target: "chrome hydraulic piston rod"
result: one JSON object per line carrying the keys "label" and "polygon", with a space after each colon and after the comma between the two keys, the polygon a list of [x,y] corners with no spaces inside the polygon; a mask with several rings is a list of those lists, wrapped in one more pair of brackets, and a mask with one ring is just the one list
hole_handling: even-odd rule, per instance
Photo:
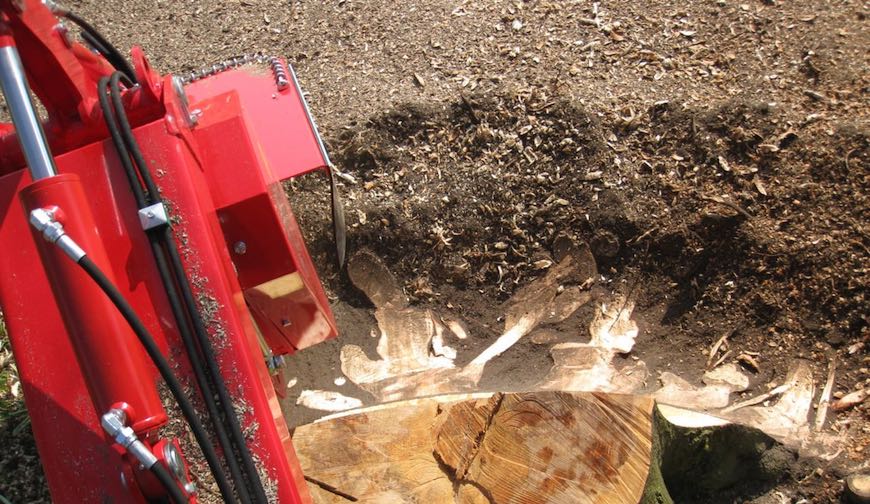
{"label": "chrome hydraulic piston rod", "polygon": [[34,181],[56,175],[57,171],[43,131],[42,126],[31,99],[30,89],[26,79],[24,69],[17,48],[11,44],[0,47],[0,85],[13,121],[19,141],[31,175]]}

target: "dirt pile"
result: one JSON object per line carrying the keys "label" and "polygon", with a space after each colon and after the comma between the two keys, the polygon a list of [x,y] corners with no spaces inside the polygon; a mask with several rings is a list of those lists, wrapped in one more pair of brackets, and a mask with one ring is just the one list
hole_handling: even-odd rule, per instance
{"label": "dirt pile", "polygon": [[553,263],[551,245],[560,233],[575,234],[589,241],[598,262],[611,268],[607,276],[643,285],[639,297],[665,303],[664,323],[680,323],[686,315],[716,312],[725,322],[797,333],[810,340],[821,335],[837,345],[860,338],[866,325],[862,287],[867,284],[866,169],[869,154],[867,126],[857,123],[836,124],[832,131],[820,131],[810,119],[796,122],[784,105],[758,100],[730,99],[701,109],[663,101],[644,111],[630,110],[624,115],[592,110],[566,98],[530,90],[464,97],[442,107],[414,103],[372,118],[365,126],[342,133],[334,148],[340,165],[360,181],[349,188],[351,237],[356,246],[369,246],[399,266],[413,294],[426,299],[428,283],[449,283],[503,297]]}

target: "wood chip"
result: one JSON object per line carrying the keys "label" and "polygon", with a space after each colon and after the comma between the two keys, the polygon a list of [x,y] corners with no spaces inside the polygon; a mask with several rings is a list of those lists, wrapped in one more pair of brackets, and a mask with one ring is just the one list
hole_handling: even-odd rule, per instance
{"label": "wood chip", "polygon": [[831,409],[836,412],[842,411],[860,404],[868,397],[867,389],[862,389],[846,395],[831,404]]}
{"label": "wood chip", "polygon": [[816,431],[821,430],[824,425],[826,419],[835,378],[837,363],[833,358],[830,364],[826,383],[821,395],[818,405],[814,426]]}
{"label": "wood chip", "polygon": [[774,154],[780,151],[779,146],[774,144],[768,143],[758,144],[757,149],[758,151],[765,154]]}
{"label": "wood chip", "polygon": [[737,357],[737,361],[745,365],[755,372],[759,372],[760,366],[757,360],[752,356],[744,352]]}
{"label": "wood chip", "polygon": [[720,204],[731,208],[739,213],[748,219],[752,219],[753,215],[749,213],[746,209],[735,203],[718,196],[711,196],[701,195],[702,199]]}
{"label": "wood chip", "polygon": [[719,366],[724,362],[732,355],[732,352],[733,351],[729,350],[719,358],[711,367],[713,369],[717,368]]}
{"label": "wood chip", "polygon": [[741,408],[758,404],[763,402],[772,397],[782,394],[788,390],[791,386],[790,384],[785,384],[779,386],[764,394],[762,394],[754,398],[738,403],[726,408],[721,411],[723,413],[734,411]]}
{"label": "wood chip", "polygon": [[820,93],[816,91],[807,89],[808,90],[804,90],[804,94],[808,97],[815,101],[827,101],[827,97],[821,93]]}
{"label": "wood chip", "polygon": [[761,194],[765,196],[769,195],[768,194],[766,188],[761,180],[757,177],[753,178],[753,183],[757,191]]}
{"label": "wood chip", "polygon": [[737,328],[732,328],[720,337],[713,345],[710,350],[708,357],[706,366],[709,369],[720,348],[727,349],[727,340],[733,335]]}
{"label": "wood chip", "polygon": [[718,385],[728,387],[731,391],[740,392],[747,390],[750,382],[748,377],[744,373],[737,364],[729,363],[728,365],[719,367],[703,374],[702,381],[709,386],[714,386]]}
{"label": "wood chip", "polygon": [[554,263],[551,261],[546,259],[542,259],[534,262],[533,265],[536,270],[541,270],[549,268]]}
{"label": "wood chip", "polygon": [[337,392],[321,390],[303,390],[297,400],[296,404],[304,406],[311,409],[336,412],[356,408],[362,406],[362,401],[356,398],[343,395]]}

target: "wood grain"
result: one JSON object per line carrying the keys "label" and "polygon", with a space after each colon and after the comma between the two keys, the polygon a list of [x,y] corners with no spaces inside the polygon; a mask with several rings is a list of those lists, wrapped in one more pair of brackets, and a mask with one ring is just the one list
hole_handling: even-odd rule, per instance
{"label": "wood grain", "polygon": [[[404,401],[380,406],[297,428],[294,434],[294,445],[306,474],[357,498],[359,502],[562,503],[635,503],[640,500],[648,474],[652,444],[652,399],[646,397],[589,393],[539,392],[529,393],[494,394],[482,397],[452,396]],[[345,498],[311,486],[315,502],[348,502]]]}

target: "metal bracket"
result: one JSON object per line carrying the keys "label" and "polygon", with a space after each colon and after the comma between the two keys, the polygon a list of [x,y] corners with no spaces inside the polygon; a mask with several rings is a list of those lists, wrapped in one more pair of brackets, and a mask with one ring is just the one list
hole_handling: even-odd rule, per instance
{"label": "metal bracket", "polygon": [[201,111],[197,109],[191,111],[188,97],[184,88],[184,81],[181,77],[173,76],[172,81],[173,88],[177,95],[178,96],[182,114],[187,122],[188,127],[192,128],[195,127],[198,122]]}
{"label": "metal bracket", "polygon": [[169,220],[164,203],[157,203],[141,209],[138,212],[141,225],[145,231],[169,224]]}
{"label": "metal bracket", "polygon": [[188,480],[183,460],[181,454],[175,445],[171,442],[167,442],[164,446],[163,451],[163,455],[167,465],[172,472],[173,477],[182,484],[184,490],[187,494],[192,496],[196,491],[196,486],[194,482]]}

